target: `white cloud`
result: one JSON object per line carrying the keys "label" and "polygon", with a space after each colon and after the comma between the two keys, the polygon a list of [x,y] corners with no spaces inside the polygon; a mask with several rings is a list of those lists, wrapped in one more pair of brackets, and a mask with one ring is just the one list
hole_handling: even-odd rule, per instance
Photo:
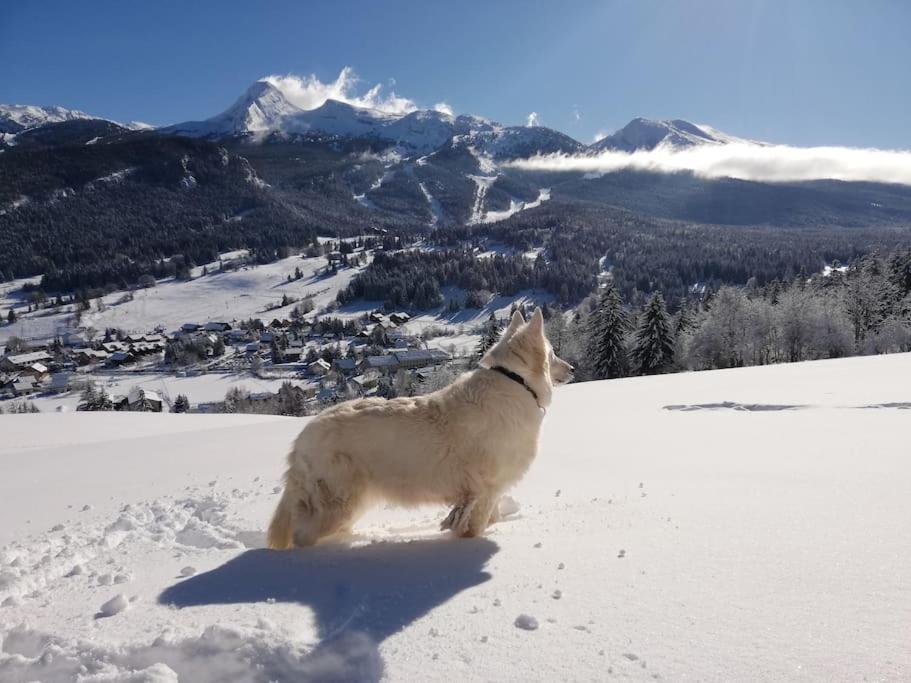
{"label": "white cloud", "polygon": [[575,121],[577,121],[577,122],[581,120],[582,116],[581,110],[577,106],[573,108],[573,110],[572,114]]}
{"label": "white cloud", "polygon": [[541,126],[541,121],[540,117],[538,113],[533,111],[528,116],[526,125],[530,127]]}
{"label": "white cloud", "polygon": [[355,89],[360,81],[352,68],[346,66],[334,81],[324,83],[316,75],[302,76],[290,74],[282,76],[272,75],[262,79],[280,90],[291,103],[305,110],[311,110],[319,107],[329,99],[341,101],[355,106],[373,109],[392,114],[404,114],[416,110],[417,106],[413,100],[397,96],[393,90],[387,95],[382,92],[382,86],[377,84],[362,95],[355,94]]}
{"label": "white cloud", "polygon": [[592,140],[592,143],[600,142],[603,139],[607,137],[609,133],[604,130],[600,130],[595,133]]}
{"label": "white cloud", "polygon": [[449,104],[444,101],[442,101],[435,104],[433,108],[436,111],[450,116],[454,116],[454,112],[452,108]]}
{"label": "white cloud", "polygon": [[719,145],[705,145],[683,148],[665,146],[631,153],[608,151],[593,156],[549,155],[514,161],[509,165],[527,170],[572,171],[590,173],[607,173],[627,169],[660,172],[688,171],[705,178],[728,177],[763,182],[786,182],[825,179],[911,184],[911,151],[832,147],[801,148],[781,145],[760,145],[748,143],[731,143]]}

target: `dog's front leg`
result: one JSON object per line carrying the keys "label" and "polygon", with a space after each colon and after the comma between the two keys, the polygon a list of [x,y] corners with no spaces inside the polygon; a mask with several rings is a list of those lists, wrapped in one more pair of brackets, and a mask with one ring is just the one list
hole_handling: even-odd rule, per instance
{"label": "dog's front leg", "polygon": [[472,537],[480,535],[489,525],[496,502],[496,498],[491,496],[470,497],[465,503],[455,506],[441,525],[442,530],[449,529],[461,537]]}

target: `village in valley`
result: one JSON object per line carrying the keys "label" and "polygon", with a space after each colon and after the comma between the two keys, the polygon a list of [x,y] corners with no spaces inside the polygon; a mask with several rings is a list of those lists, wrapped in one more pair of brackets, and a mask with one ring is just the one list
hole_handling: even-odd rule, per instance
{"label": "village in valley", "polygon": [[[246,261],[243,252],[230,253],[219,263],[196,268],[186,282],[164,281],[145,289],[115,293],[87,302],[52,306],[57,320],[52,332],[24,337],[2,329],[18,323],[16,330],[30,330],[25,324],[49,315],[37,302],[11,307],[0,329],[6,349],[0,360],[0,408],[3,412],[116,410],[162,412],[236,412],[310,415],[333,403],[359,397],[413,395],[440,388],[474,363],[488,327],[497,325],[495,312],[481,311],[454,324],[428,314],[388,311],[369,303],[340,308],[335,295],[372,256],[373,241],[356,239],[352,243],[323,241],[321,255],[297,254],[273,264],[257,265]],[[227,314],[213,320],[199,313],[218,310],[222,304],[211,292],[186,293],[192,285],[225,276],[215,286],[220,294],[238,285],[232,280],[253,274],[270,281],[269,289],[296,283],[298,287],[264,303],[247,292],[233,296],[237,309],[225,302]],[[195,298],[194,319],[176,319],[184,308],[171,297],[176,293]],[[153,297],[161,295],[163,314],[154,317]],[[116,308],[130,309],[118,327]],[[255,293],[262,289],[255,284],[249,290]]]}

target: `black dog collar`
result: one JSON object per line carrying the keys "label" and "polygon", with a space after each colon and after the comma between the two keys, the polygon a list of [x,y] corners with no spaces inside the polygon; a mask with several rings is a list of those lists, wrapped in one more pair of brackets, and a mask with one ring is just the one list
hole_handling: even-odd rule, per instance
{"label": "black dog collar", "polygon": [[540,404],[538,401],[538,395],[529,385],[522,376],[500,365],[489,368],[493,371],[497,372],[522,385],[534,398],[536,402]]}

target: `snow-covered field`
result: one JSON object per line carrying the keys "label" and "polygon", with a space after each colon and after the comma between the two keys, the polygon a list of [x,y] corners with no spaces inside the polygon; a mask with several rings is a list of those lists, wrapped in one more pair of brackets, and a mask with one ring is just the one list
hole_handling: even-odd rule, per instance
{"label": "snow-covered field", "polygon": [[559,389],[545,422],[541,451],[525,480],[511,493],[513,513],[478,540],[458,540],[436,531],[444,509],[375,509],[356,528],[357,536],[311,549],[282,553],[262,549],[264,527],[276,501],[282,458],[304,421],[278,417],[132,414],[48,414],[0,416],[0,681],[84,681],[453,680],[908,680],[911,675],[911,429],[911,354],[906,354],[573,385]]}
{"label": "snow-covered field", "polygon": [[[284,294],[297,300],[312,295],[314,304],[318,308],[335,301],[338,292],[346,287],[360,268],[343,268],[334,275],[324,275],[326,259],[321,257],[307,258],[293,256],[266,265],[242,267],[229,272],[215,272],[218,263],[208,264],[209,274],[201,277],[202,267],[195,268],[192,281],[165,280],[150,288],[135,291],[133,300],[126,302],[123,291],[104,296],[105,310],[99,312],[94,309],[83,316],[82,325],[101,331],[111,326],[130,332],[147,332],[160,325],[170,332],[186,322],[202,323],[214,320],[242,320],[253,317],[269,320],[276,317],[288,317],[293,305],[271,311],[266,308],[280,303]],[[67,310],[55,313],[51,308],[25,315],[19,308],[20,318],[15,324],[0,326],[0,344],[13,335],[29,339],[45,339],[62,334],[72,326],[72,314]],[[0,284],[0,309],[23,305],[14,298],[18,290],[26,280]],[[288,283],[287,277],[300,267],[303,278]]]}

